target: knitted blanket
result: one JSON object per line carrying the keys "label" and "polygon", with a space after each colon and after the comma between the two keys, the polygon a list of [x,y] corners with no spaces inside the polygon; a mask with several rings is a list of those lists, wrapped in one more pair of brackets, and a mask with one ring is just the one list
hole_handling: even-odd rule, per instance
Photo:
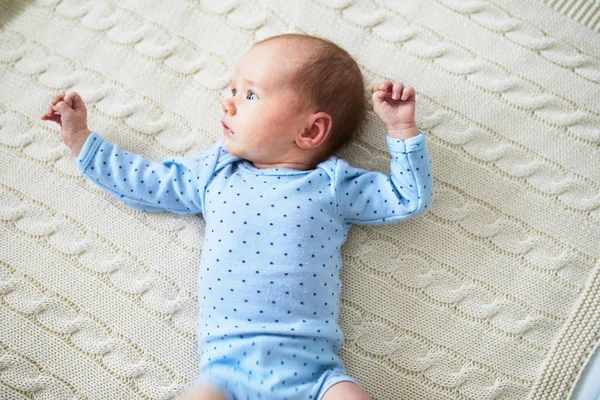
{"label": "knitted blanket", "polygon": [[[205,224],[202,216],[142,212],[129,208],[87,180],[76,169],[75,158],[61,140],[58,125],[40,119],[55,93],[77,91],[87,103],[89,127],[123,148],[159,161],[173,155],[194,157],[222,137],[221,103],[236,64],[253,42],[280,33],[299,32],[328,38],[352,53],[365,77],[365,95],[370,101],[370,87],[384,79],[401,81],[417,90],[417,124],[425,132],[434,175],[434,197],[431,210],[419,218],[395,225],[353,227],[343,248],[341,323],[346,339],[339,353],[347,370],[376,399],[567,399],[586,361],[600,339],[600,42],[596,1],[446,0],[176,0],[0,0],[0,399],[179,399],[197,373],[196,324],[198,309],[197,283]],[[384,126],[372,111],[350,146],[338,154],[356,167],[390,173]]]}

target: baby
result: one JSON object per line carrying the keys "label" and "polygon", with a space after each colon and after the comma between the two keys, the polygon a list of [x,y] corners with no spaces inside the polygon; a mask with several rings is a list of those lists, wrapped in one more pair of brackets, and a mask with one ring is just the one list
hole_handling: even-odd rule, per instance
{"label": "baby", "polygon": [[75,92],[56,96],[42,119],[60,123],[64,142],[78,158],[77,166],[91,181],[131,207],[146,211],[204,215],[206,226],[199,276],[198,350],[201,358],[200,371],[185,399],[370,400],[365,390],[347,374],[337,353],[345,338],[338,322],[342,286],[339,275],[342,264],[340,249],[352,224],[386,224],[408,220],[426,212],[431,203],[433,192],[430,160],[424,135],[415,124],[415,90],[400,83],[386,80],[371,88],[374,111],[387,128],[387,146],[391,155],[391,175],[356,168],[333,155],[349,138],[365,117],[363,78],[356,63],[348,53],[328,40],[308,35],[284,34],[258,42],[239,61],[231,83],[232,96],[222,100],[224,140],[214,144],[197,158],[172,157],[159,162],[125,151],[87,128],[87,111],[81,97]]}

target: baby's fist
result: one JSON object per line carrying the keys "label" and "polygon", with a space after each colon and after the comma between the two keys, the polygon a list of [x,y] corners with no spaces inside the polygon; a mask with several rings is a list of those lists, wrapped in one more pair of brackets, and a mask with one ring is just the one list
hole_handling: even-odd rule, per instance
{"label": "baby's fist", "polygon": [[412,134],[416,128],[415,117],[415,91],[413,87],[406,86],[401,82],[393,82],[386,80],[379,84],[372,86],[372,92],[373,110],[386,126],[389,132],[398,133],[403,137],[403,131],[408,131]]}
{"label": "baby's fist", "polygon": [[50,105],[47,113],[41,116],[40,119],[53,121],[57,123],[61,126],[61,139],[77,157],[90,132],[87,126],[87,110],[83,100],[77,92],[71,92],[65,95],[59,95],[55,96]]}

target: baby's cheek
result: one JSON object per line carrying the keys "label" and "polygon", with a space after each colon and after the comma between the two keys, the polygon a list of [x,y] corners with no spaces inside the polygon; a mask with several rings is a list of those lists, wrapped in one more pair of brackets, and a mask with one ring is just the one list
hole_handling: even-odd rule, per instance
{"label": "baby's cheek", "polygon": [[299,114],[299,110],[288,102],[284,101],[272,103],[265,107],[262,107],[260,111],[257,115],[260,119],[258,122],[263,122],[268,125],[283,128],[294,123]]}

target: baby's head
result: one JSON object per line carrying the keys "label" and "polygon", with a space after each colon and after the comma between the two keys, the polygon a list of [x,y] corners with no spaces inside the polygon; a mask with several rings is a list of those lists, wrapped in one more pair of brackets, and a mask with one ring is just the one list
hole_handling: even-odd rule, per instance
{"label": "baby's head", "polygon": [[229,153],[251,161],[258,168],[282,167],[298,169],[313,169],[320,162],[326,159],[344,144],[364,119],[366,106],[362,76],[357,64],[347,52],[328,40],[312,36],[295,34],[285,34],[266,39],[255,44],[241,59],[236,68],[231,84],[231,96],[222,101],[223,119],[225,139],[225,147]]}

